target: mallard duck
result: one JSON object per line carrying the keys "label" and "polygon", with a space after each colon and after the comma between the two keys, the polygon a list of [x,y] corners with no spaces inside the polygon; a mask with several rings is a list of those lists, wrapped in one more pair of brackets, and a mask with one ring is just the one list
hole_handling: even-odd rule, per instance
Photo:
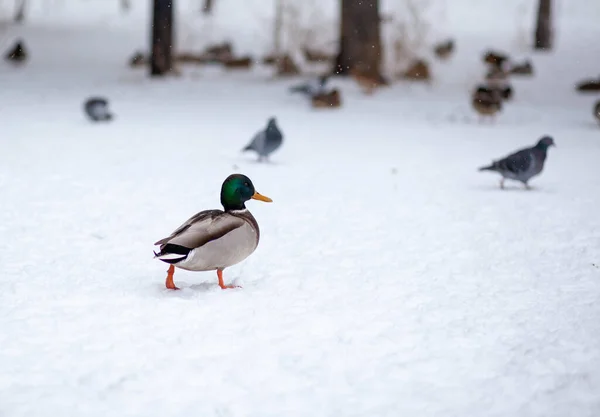
{"label": "mallard duck", "polygon": [[315,108],[336,108],[341,106],[341,98],[339,90],[334,88],[330,92],[314,95],[311,100],[312,106]]}
{"label": "mallard duck", "polygon": [[436,45],[435,44],[434,51],[435,55],[439,58],[443,60],[447,59],[454,51],[455,47],[455,43],[453,39],[450,39],[445,42],[440,43]]}
{"label": "mallard duck", "polygon": [[267,202],[273,201],[269,198],[256,192],[253,183],[247,176],[239,174],[233,174],[226,178],[222,185],[220,197],[224,211],[218,209],[201,211],[190,218],[173,232],[170,236],[156,242],[155,245],[160,245],[158,253],[154,251],[155,257],[166,263],[170,264],[165,284],[168,289],[178,290],[174,284],[173,279],[175,267],[191,271],[207,271],[216,270],[219,286],[223,289],[235,287],[223,283],[223,270],[242,261],[254,252],[259,242],[260,233],[258,223],[245,206],[245,202],[251,199]]}
{"label": "mallard duck", "polygon": [[510,73],[516,75],[533,75],[533,66],[531,62],[532,61],[527,60],[520,64],[512,64],[511,68],[510,69]]}
{"label": "mallard duck", "polygon": [[350,72],[351,75],[363,91],[364,94],[371,95],[378,88],[388,85],[387,80],[380,74],[375,74],[369,70],[364,70],[360,68],[353,68]]}
{"label": "mallard duck", "polygon": [[502,69],[509,60],[508,56],[502,53],[496,51],[488,50],[483,57],[483,62],[495,66]]}
{"label": "mallard duck", "polygon": [[479,86],[473,94],[472,99],[472,106],[480,116],[480,122],[485,117],[489,117],[494,118],[496,114],[502,110],[502,100],[499,92],[495,89],[484,86]]}
{"label": "mallard duck", "polygon": [[23,41],[19,40],[11,50],[9,50],[5,56],[5,60],[11,61],[15,63],[22,63],[28,58],[28,54],[25,48]]}

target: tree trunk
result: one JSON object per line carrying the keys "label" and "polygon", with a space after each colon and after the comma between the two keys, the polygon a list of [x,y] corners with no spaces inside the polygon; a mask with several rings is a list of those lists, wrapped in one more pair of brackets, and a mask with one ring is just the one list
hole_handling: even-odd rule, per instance
{"label": "tree trunk", "polygon": [[282,51],[281,50],[282,33],[283,27],[283,10],[284,12],[283,4],[283,0],[275,0],[275,14],[274,18],[273,47],[273,54],[277,59],[281,58]]}
{"label": "tree trunk", "polygon": [[539,2],[537,20],[535,35],[535,41],[534,48],[537,49],[548,50],[552,49],[552,40],[553,42],[551,7],[552,0],[538,0]]}
{"label": "tree trunk", "polygon": [[152,27],[152,35],[151,76],[162,76],[173,70],[173,0],[154,0]]}
{"label": "tree trunk", "polygon": [[341,16],[339,49],[335,64],[334,73],[340,75],[348,75],[353,68],[364,72],[379,78],[382,59],[382,52],[380,32],[379,0],[341,0]]}
{"label": "tree trunk", "polygon": [[18,1],[14,18],[14,21],[18,23],[22,23],[24,21],[25,17],[25,11],[27,0],[22,0]]}
{"label": "tree trunk", "polygon": [[211,14],[213,7],[214,1],[212,0],[204,0],[202,11],[205,15]]}
{"label": "tree trunk", "polygon": [[121,10],[124,12],[129,12],[131,8],[131,0],[121,0],[120,2],[121,6]]}

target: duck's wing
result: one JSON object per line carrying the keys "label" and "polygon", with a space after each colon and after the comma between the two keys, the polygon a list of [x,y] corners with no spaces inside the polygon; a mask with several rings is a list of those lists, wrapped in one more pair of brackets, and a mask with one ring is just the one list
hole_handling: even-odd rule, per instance
{"label": "duck's wing", "polygon": [[230,215],[220,210],[207,210],[196,214],[179,227],[169,236],[156,242],[155,245],[160,245],[160,252],[154,255],[165,262],[175,263],[186,258],[189,252],[204,245],[209,242],[220,238],[232,231],[240,227],[244,224],[244,220],[236,216]]}

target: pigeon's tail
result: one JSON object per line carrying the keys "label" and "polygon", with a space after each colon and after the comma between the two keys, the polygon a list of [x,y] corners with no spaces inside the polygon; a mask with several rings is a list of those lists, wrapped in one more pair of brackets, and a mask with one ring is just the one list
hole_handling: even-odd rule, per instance
{"label": "pigeon's tail", "polygon": [[254,150],[253,144],[251,143],[249,144],[241,150],[241,152],[245,152],[250,150]]}
{"label": "pigeon's tail", "polygon": [[307,85],[300,85],[298,86],[293,86],[289,88],[289,92],[292,93],[299,93],[308,94],[309,92],[307,87],[305,86]]}
{"label": "pigeon's tail", "polygon": [[487,166],[481,167],[477,170],[480,171],[495,171],[497,170],[497,166],[494,162],[494,164]]}

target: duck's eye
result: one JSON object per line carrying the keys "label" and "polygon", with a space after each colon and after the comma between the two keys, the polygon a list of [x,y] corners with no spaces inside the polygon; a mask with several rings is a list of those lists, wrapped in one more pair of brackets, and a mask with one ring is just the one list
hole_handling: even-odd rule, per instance
{"label": "duck's eye", "polygon": [[244,183],[245,186],[249,187],[249,183],[247,182]]}

